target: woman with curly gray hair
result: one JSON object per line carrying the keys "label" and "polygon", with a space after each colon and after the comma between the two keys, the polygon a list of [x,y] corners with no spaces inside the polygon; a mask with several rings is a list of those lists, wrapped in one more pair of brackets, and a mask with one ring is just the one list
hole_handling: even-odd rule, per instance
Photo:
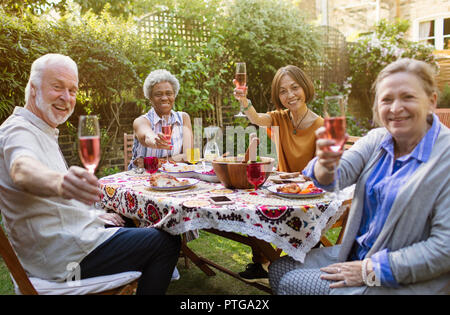
{"label": "woman with curly gray hair", "polygon": [[[165,157],[167,153],[175,160],[183,160],[183,151],[190,147],[193,142],[192,128],[190,118],[187,113],[173,110],[175,100],[180,88],[179,82],[176,77],[168,71],[163,69],[151,71],[144,83],[143,90],[145,97],[149,100],[152,107],[146,114],[135,119],[133,125],[135,136],[133,148],[133,156],[128,169],[135,167],[133,163],[136,158],[150,156]],[[168,123],[172,125],[172,134],[171,141],[166,140],[162,131],[163,116],[169,115]]]}

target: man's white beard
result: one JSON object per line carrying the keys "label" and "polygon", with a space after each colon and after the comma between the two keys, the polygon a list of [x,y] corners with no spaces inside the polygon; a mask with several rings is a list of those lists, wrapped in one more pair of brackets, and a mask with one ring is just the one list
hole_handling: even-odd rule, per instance
{"label": "man's white beard", "polygon": [[[70,117],[73,112],[74,108],[66,115],[64,116],[55,116],[55,115],[51,109],[51,104],[45,102],[43,99],[40,89],[37,89],[36,98],[35,97],[36,106],[41,110],[42,114],[46,116],[53,124],[58,125],[62,124]],[[65,106],[70,108],[70,104]]]}

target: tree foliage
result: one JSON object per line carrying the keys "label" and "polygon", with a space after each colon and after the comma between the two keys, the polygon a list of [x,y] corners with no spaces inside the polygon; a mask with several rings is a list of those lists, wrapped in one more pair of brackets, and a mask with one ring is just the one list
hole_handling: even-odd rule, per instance
{"label": "tree foliage", "polygon": [[434,48],[432,46],[410,41],[404,38],[405,33],[409,27],[409,22],[404,20],[400,20],[394,23],[389,23],[384,20],[375,25],[373,33],[362,36],[352,47],[349,51],[350,55],[350,78],[349,82],[352,86],[352,92],[358,96],[362,105],[371,108],[374,96],[371,87],[379,72],[390,63],[398,59],[407,57],[425,61],[435,66],[437,66],[433,52]]}
{"label": "tree foliage", "polygon": [[225,44],[235,61],[246,61],[249,86],[249,93],[253,100],[257,101],[256,107],[262,111],[266,111],[271,107],[269,103],[270,97],[270,88],[273,77],[278,68],[291,64],[304,68],[319,61],[320,57],[318,36],[315,29],[305,21],[298,7],[287,1],[259,0],[235,0],[228,3],[226,7],[227,17],[227,23],[224,23],[222,31],[225,38]]}

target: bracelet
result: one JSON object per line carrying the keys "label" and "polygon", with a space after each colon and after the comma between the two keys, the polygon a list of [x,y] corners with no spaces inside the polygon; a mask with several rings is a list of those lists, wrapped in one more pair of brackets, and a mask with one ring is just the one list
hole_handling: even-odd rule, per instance
{"label": "bracelet", "polygon": [[248,106],[246,107],[242,107],[244,111],[247,111],[249,108],[253,106],[251,100],[247,99],[248,103]]}
{"label": "bracelet", "polygon": [[[363,260],[362,265],[362,275],[363,283],[367,286],[372,287],[378,284],[379,282],[376,278],[375,272],[373,270],[373,279],[368,279],[367,274],[367,265],[369,261],[369,258],[367,258]],[[372,272],[371,273],[372,275]]]}

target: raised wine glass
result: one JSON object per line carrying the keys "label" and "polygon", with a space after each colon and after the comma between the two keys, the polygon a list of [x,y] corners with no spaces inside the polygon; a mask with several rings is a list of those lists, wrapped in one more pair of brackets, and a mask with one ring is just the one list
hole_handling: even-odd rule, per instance
{"label": "raised wine glass", "polygon": [[[326,138],[331,139],[335,141],[335,145],[329,146],[329,150],[336,152],[340,151],[343,147],[345,142],[346,136],[346,119],[345,114],[346,102],[346,98],[342,95],[338,95],[334,96],[329,96],[325,97],[324,102],[324,123],[326,130]],[[338,163],[335,166],[335,199],[339,200],[339,186],[338,167]]]}
{"label": "raised wine glass", "polygon": [[[246,70],[246,63],[244,62],[238,62],[236,65],[236,71],[235,78],[234,82],[236,86],[236,88],[245,90],[247,89]],[[246,115],[242,113],[242,108],[241,106],[239,113],[233,116],[238,117],[246,117]]]}
{"label": "raised wine glass", "polygon": [[95,115],[81,115],[79,118],[78,139],[79,139],[79,154],[81,161],[84,166],[90,173],[94,174],[100,160],[100,130],[98,121],[98,117]]}
{"label": "raised wine glass", "polygon": [[258,162],[252,163],[252,162],[247,164],[246,170],[248,182],[254,185],[254,190],[256,191],[259,185],[261,185],[265,180],[265,175],[264,167],[262,163],[256,163]]}
{"label": "raised wine glass", "polygon": [[[164,134],[166,142],[171,142],[172,132],[172,126],[169,122],[170,116],[168,115],[163,115],[162,124],[162,133]],[[166,150],[167,155],[166,156],[166,163],[168,163],[169,159],[169,152],[172,148],[172,145],[170,150]]]}

